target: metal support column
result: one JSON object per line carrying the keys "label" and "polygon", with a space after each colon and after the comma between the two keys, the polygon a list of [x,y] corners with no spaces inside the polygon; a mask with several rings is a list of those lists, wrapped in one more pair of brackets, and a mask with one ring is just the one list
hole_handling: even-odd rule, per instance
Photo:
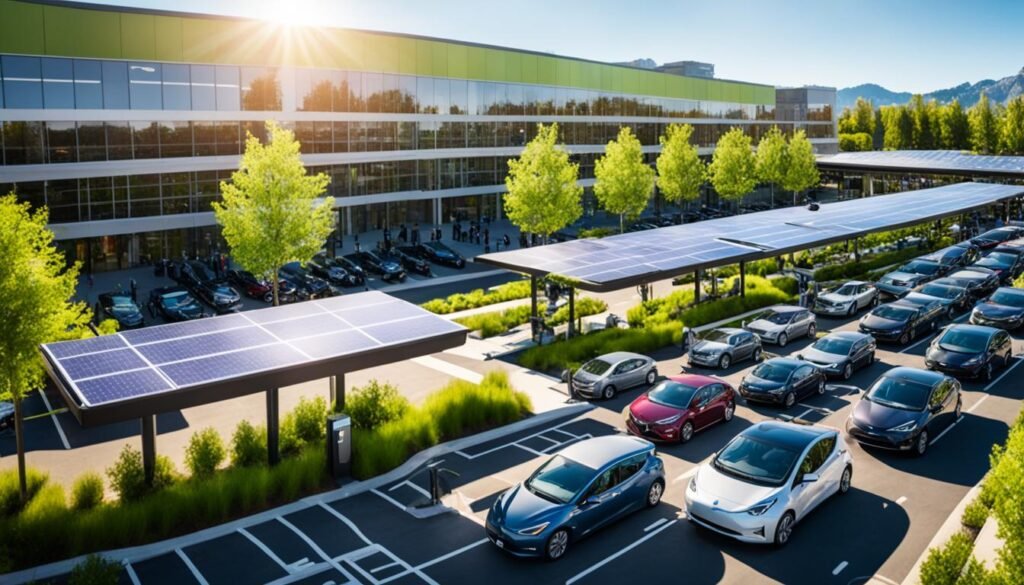
{"label": "metal support column", "polygon": [[141,418],[142,452],[142,457],[145,481],[147,485],[152,486],[154,481],[156,460],[156,420],[155,415],[148,415]]}
{"label": "metal support column", "polygon": [[745,297],[745,262],[739,262],[739,281],[740,289],[739,293],[741,297]]}
{"label": "metal support column", "polygon": [[330,394],[330,407],[333,412],[342,412],[345,407],[345,374],[337,374],[329,378]]}
{"label": "metal support column", "polygon": [[275,388],[266,391],[267,421],[267,441],[268,461],[270,465],[275,465],[280,461],[279,444],[279,389]]}
{"label": "metal support column", "polygon": [[538,287],[537,278],[534,274],[530,276],[531,306],[530,320],[531,324],[531,338],[535,341],[539,342],[538,311],[537,285]]}
{"label": "metal support column", "polygon": [[574,301],[575,297],[575,287],[569,287],[568,301],[569,311],[569,319],[567,333],[567,338],[572,338],[575,334],[575,305]]}
{"label": "metal support column", "polygon": [[701,274],[699,269],[694,272],[694,280],[695,284],[694,295],[694,304],[699,304],[701,301]]}

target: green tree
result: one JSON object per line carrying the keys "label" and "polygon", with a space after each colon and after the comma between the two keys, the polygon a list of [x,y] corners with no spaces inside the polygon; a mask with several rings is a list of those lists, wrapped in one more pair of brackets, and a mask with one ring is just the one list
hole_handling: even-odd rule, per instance
{"label": "green tree", "polygon": [[1000,152],[1004,154],[1015,155],[1024,154],[1024,96],[1016,96],[1007,103],[1006,108],[999,124]]}
{"label": "green tree", "polygon": [[921,150],[927,150],[934,149],[936,145],[935,136],[935,130],[932,125],[932,122],[934,117],[930,110],[935,107],[934,101],[930,103],[925,103],[922,96],[919,93],[912,96],[909,106],[909,112],[913,120],[912,143],[913,148]]}
{"label": "green tree", "polygon": [[739,128],[734,127],[720,137],[716,145],[708,171],[711,183],[718,194],[726,199],[734,200],[742,198],[753,190],[757,183],[756,163],[754,154],[751,149],[752,139]]}
{"label": "green tree", "polygon": [[773,126],[769,131],[762,136],[759,142],[755,156],[755,170],[758,181],[770,184],[772,206],[774,206],[774,188],[784,181],[789,162],[788,147],[785,137],[777,126]]}
{"label": "green tree", "polygon": [[855,132],[862,133],[873,134],[875,130],[875,110],[871,101],[858,97],[855,103],[853,114]]}
{"label": "green tree", "polygon": [[857,124],[854,116],[854,112],[850,107],[845,107],[838,118],[838,132],[841,134],[852,134],[857,132]]}
{"label": "green tree", "polygon": [[546,237],[572,223],[582,215],[581,196],[584,189],[577,184],[579,168],[577,164],[570,162],[568,153],[563,146],[557,144],[558,124],[544,125],[539,123],[537,136],[527,144],[519,158],[508,160],[509,173],[505,180],[508,192],[504,199],[506,215],[512,223],[525,232],[539,234]]}
{"label": "green tree", "polygon": [[899,105],[882,107],[882,116],[884,127],[884,149],[890,150],[912,149],[914,137],[914,119],[906,107]]}
{"label": "green tree", "polygon": [[624,231],[624,217],[636,218],[646,207],[652,194],[655,182],[655,171],[645,162],[640,142],[634,135],[629,127],[622,127],[616,139],[606,145],[605,154],[595,162],[595,178],[594,193],[601,204],[607,211],[620,215],[620,233]]}
{"label": "green tree", "polygon": [[998,150],[999,136],[999,127],[997,117],[986,94],[983,91],[978,102],[969,109],[968,115],[971,147],[974,152],[982,154],[993,154]]}
{"label": "green tree", "polygon": [[816,186],[820,183],[820,178],[812,145],[803,130],[798,130],[791,137],[788,146],[789,158],[785,176],[782,184],[783,188],[794,192],[794,204],[796,204],[797,193]]}
{"label": "green tree", "polygon": [[79,268],[78,263],[67,266],[63,255],[53,244],[54,234],[47,229],[48,211],[45,207],[31,212],[29,203],[18,203],[15,193],[0,197],[0,254],[5,266],[0,272],[0,358],[0,398],[13,402],[15,410],[15,431],[20,492],[23,503],[27,498],[22,402],[24,398],[43,385],[44,371],[39,351],[40,344],[83,335],[90,313],[86,304],[70,302],[75,292]]}
{"label": "green tree", "polygon": [[213,209],[235,261],[254,274],[268,274],[272,277],[274,306],[278,305],[278,271],[285,264],[292,262],[306,262],[322,247],[333,226],[333,198],[327,197],[318,203],[330,179],[326,174],[308,175],[299,155],[300,146],[293,133],[280,127],[276,122],[268,121],[266,125],[268,140],[266,146],[249,133],[239,170],[233,173],[231,182],[221,182],[222,202],[213,202]]}
{"label": "green tree", "polygon": [[657,184],[667,200],[671,202],[679,202],[697,199],[700,193],[700,187],[704,182],[706,174],[705,164],[699,157],[697,147],[690,142],[694,127],[688,124],[671,124],[666,129],[665,135],[660,137],[662,150],[656,161],[657,173]]}
{"label": "green tree", "polygon": [[940,124],[940,142],[943,149],[964,150],[970,148],[970,128],[967,115],[958,100],[955,99],[941,109]]}

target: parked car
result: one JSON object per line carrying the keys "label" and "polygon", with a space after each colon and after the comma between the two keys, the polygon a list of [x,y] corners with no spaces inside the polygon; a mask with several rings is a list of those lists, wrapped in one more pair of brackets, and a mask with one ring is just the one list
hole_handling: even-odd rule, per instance
{"label": "parked car", "polygon": [[939,318],[945,314],[943,307],[937,300],[929,305],[916,305],[899,301],[880,305],[860,319],[859,328],[860,332],[872,335],[875,339],[880,341],[895,342],[903,346],[920,336],[937,330]]}
{"label": "parked car", "polygon": [[969,295],[975,299],[981,298],[988,295],[999,287],[999,276],[993,271],[983,267],[974,266],[956,271],[937,281],[943,284],[953,284],[965,287],[968,291]]}
{"label": "parked car", "polygon": [[899,300],[899,303],[904,304],[922,306],[928,306],[937,302],[942,306],[943,312],[943,317],[950,319],[954,319],[956,312],[955,308],[948,299],[938,298],[917,292],[912,291]]}
{"label": "parked car", "polygon": [[726,370],[731,364],[748,359],[759,362],[763,353],[760,338],[751,332],[736,328],[725,327],[713,329],[702,335],[700,340],[689,349],[688,356],[690,364],[708,367],[715,367]]}
{"label": "parked car", "polygon": [[101,293],[98,297],[100,305],[105,316],[117,320],[119,330],[140,328],[145,325],[144,317],[140,308],[132,299],[130,295],[123,292]]}
{"label": "parked car", "polygon": [[950,246],[922,256],[919,259],[936,262],[950,270],[968,265],[972,263],[980,257],[980,249],[975,246],[968,241],[966,243]]}
{"label": "parked car", "polygon": [[462,256],[441,242],[433,241],[435,242],[423,242],[418,245],[423,257],[432,262],[449,266],[460,269],[464,267],[466,262]]}
{"label": "parked car", "polygon": [[716,377],[688,374],[669,377],[636,399],[629,405],[625,418],[626,429],[632,434],[657,441],[688,442],[695,433],[718,422],[732,420],[735,412],[735,391],[729,384]]}
{"label": "parked car", "polygon": [[338,259],[329,257],[324,253],[317,253],[307,264],[308,270],[315,276],[325,280],[332,285],[350,287],[359,285],[363,283],[363,276],[351,273]]}
{"label": "parked car", "polygon": [[991,249],[1003,242],[1024,236],[1024,228],[1017,226],[1005,226],[993,229],[985,232],[969,240],[983,250]]}
{"label": "parked car", "polygon": [[915,288],[934,279],[922,274],[905,272],[898,270],[883,275],[875,284],[882,296],[885,300],[899,299]]}
{"label": "parked car", "polygon": [[0,401],[0,429],[12,428],[14,423],[15,411],[14,404],[8,401]]}
{"label": "parked car", "polygon": [[750,322],[745,324],[743,328],[759,337],[762,342],[774,343],[781,347],[787,345],[790,340],[802,336],[806,336],[813,339],[816,334],[816,318],[808,309],[802,307],[783,305],[778,305],[770,308],[758,315]]}
{"label": "parked car", "polygon": [[1024,238],[1017,238],[1019,239],[1010,240],[1002,243],[992,249],[992,252],[998,252],[1012,254],[1019,256],[1024,255]]}
{"label": "parked car", "polygon": [[403,282],[406,277],[405,271],[397,261],[383,257],[375,252],[369,251],[364,251],[353,254],[352,258],[358,260],[366,271],[380,276],[382,280],[390,282]]}
{"label": "parked car", "polygon": [[950,318],[956,313],[966,309],[970,300],[970,296],[966,288],[958,285],[941,283],[940,279],[923,285],[916,290],[919,294],[930,297],[937,300],[947,308],[947,312]]}
{"label": "parked car", "polygon": [[396,247],[394,247],[382,256],[383,259],[392,261],[397,263],[407,271],[426,276],[431,276],[431,269],[430,264],[421,258],[409,254]]}
{"label": "parked car", "polygon": [[744,542],[773,544],[782,547],[790,541],[795,525],[831,495],[848,493],[852,481],[853,461],[843,439],[834,428],[777,421],[764,421],[745,429],[698,469],[684,492],[686,515],[689,521],[701,527]]}
{"label": "parked car", "polygon": [[980,378],[991,381],[997,368],[1006,368],[1012,360],[1012,341],[1007,331],[992,327],[969,324],[954,324],[947,327],[929,346],[924,357],[927,369],[940,371],[954,376]]}
{"label": "parked car", "polygon": [[1015,254],[993,250],[967,268],[983,267],[995,272],[1001,282],[1006,283],[1011,281],[1022,273],[1024,269],[1024,257]]}
{"label": "parked car", "polygon": [[906,263],[899,268],[899,272],[924,275],[927,279],[918,284],[930,281],[943,276],[950,271],[950,267],[945,266],[938,262],[917,258]]}
{"label": "parked car", "polygon": [[357,286],[364,284],[366,279],[366,272],[359,263],[345,256],[338,256],[333,259],[335,264],[346,270],[349,274],[354,276],[357,282]]}
{"label": "parked car", "polygon": [[570,546],[584,537],[634,511],[659,505],[665,488],[664,463],[655,453],[653,444],[638,438],[622,436],[604,436],[589,439],[570,445],[551,458],[524,481],[501,494],[489,510],[485,524],[486,537],[501,549],[516,556],[545,558],[552,561],[562,558]]}
{"label": "parked car", "polygon": [[206,316],[202,306],[194,299],[189,291],[182,286],[156,288],[150,292],[148,307],[151,317],[159,314],[165,319],[172,322],[185,321],[201,318]]}
{"label": "parked car", "polygon": [[738,389],[740,394],[748,401],[781,404],[786,408],[790,408],[800,399],[815,394],[825,394],[826,376],[822,370],[802,360],[783,357],[777,357],[767,360],[755,367],[753,371],[743,377]]}
{"label": "parked car", "polygon": [[629,352],[613,352],[593,359],[585,363],[572,376],[574,392],[588,398],[612,399],[619,391],[645,384],[653,385],[658,376],[656,361],[646,356]]}
{"label": "parked car", "polygon": [[865,393],[855,406],[846,424],[847,435],[866,446],[910,452],[918,456],[925,455],[931,440],[960,417],[962,403],[960,394],[961,386],[957,380],[941,373],[906,367],[896,367],[885,372]]}
{"label": "parked car", "polygon": [[878,305],[879,293],[873,284],[859,281],[850,281],[831,291],[820,295],[815,300],[813,311],[820,315],[840,315],[851,316],[861,309]]}
{"label": "parked car", "polygon": [[297,262],[292,262],[281,267],[279,274],[283,279],[287,281],[296,288],[296,295],[301,300],[305,300],[321,298],[332,296],[333,292],[326,281],[315,276],[305,269]]}
{"label": "parked car", "polygon": [[219,314],[230,312],[237,310],[241,303],[241,297],[237,291],[229,285],[226,278],[218,278],[200,261],[189,261],[182,264],[179,275],[179,282],[188,288],[198,297],[207,303]]}
{"label": "parked car", "polygon": [[983,325],[1010,330],[1019,328],[1024,322],[1024,290],[1011,287],[1000,287],[988,297],[974,307],[970,316],[970,323],[978,325]]}
{"label": "parked car", "polygon": [[828,376],[840,377],[844,380],[848,380],[856,369],[867,367],[875,362],[876,342],[872,336],[858,332],[846,331],[835,331],[818,340],[796,357],[801,360],[808,362],[819,368]]}
{"label": "parked car", "polygon": [[264,279],[258,279],[252,273],[242,270],[230,269],[227,273],[228,281],[240,291],[248,297],[258,299],[264,299],[267,293],[272,291],[271,283]]}

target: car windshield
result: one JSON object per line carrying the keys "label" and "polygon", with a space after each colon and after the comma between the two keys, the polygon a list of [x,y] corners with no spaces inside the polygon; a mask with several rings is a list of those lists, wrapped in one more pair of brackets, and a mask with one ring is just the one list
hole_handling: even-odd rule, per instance
{"label": "car windshield", "polygon": [[904,265],[900,270],[904,272],[931,275],[938,271],[939,265],[929,262],[917,261],[913,261]]}
{"label": "car windshield", "polygon": [[951,351],[962,353],[978,353],[984,351],[988,344],[988,334],[982,331],[972,330],[954,327],[949,329],[939,338],[938,345],[942,348]]}
{"label": "car windshield", "polygon": [[785,483],[799,456],[797,452],[775,444],[756,439],[743,435],[739,435],[723,448],[713,460],[713,465],[717,470],[734,477],[756,483],[777,486]]}
{"label": "car windshield", "polygon": [[990,230],[978,236],[979,239],[993,241],[1002,241],[1011,238],[1015,232],[1011,230],[997,228],[997,229]]}
{"label": "car windshield", "polygon": [[1015,262],[1016,257],[1010,254],[998,252],[994,252],[978,261],[979,265],[1011,266]]}
{"label": "car windshield", "polygon": [[757,320],[765,320],[774,324],[783,325],[789,323],[792,313],[781,313],[773,310],[769,310],[758,316]]}
{"label": "car windshield", "polygon": [[182,291],[181,292],[171,293],[163,296],[164,303],[169,307],[174,308],[191,304],[194,302],[189,293]]}
{"label": "car windshield", "polygon": [[827,336],[820,339],[813,344],[813,348],[826,353],[844,355],[848,354],[853,343],[851,340]]}
{"label": "car windshield", "polygon": [[610,363],[600,359],[594,359],[583,364],[580,369],[584,372],[595,375],[600,375],[606,372],[611,367]]}
{"label": "car windshield", "polygon": [[651,390],[648,394],[648,400],[657,404],[680,409],[687,409],[691,403],[698,388],[670,380],[665,380],[660,383]]}
{"label": "car windshield", "polygon": [[846,284],[833,291],[833,294],[845,296],[852,296],[857,294],[858,289],[858,285]]}
{"label": "car windshield", "polygon": [[904,378],[887,376],[879,379],[868,391],[865,396],[866,399],[879,404],[905,410],[919,411],[924,409],[931,390],[931,386]]}
{"label": "car windshield", "polygon": [[775,382],[785,382],[789,377],[794,367],[790,365],[785,365],[776,363],[766,362],[759,365],[753,370],[752,374],[759,378]]}
{"label": "car windshield", "polygon": [[111,297],[111,305],[116,309],[125,309],[134,308],[135,305],[130,296],[115,295]]}
{"label": "car windshield", "polygon": [[723,330],[718,329],[714,329],[702,336],[703,339],[709,341],[714,342],[727,343],[731,333]]}
{"label": "car windshield", "polygon": [[891,305],[882,305],[872,311],[873,315],[881,318],[898,321],[903,321],[907,320],[913,315],[914,311],[911,309],[893,306]]}
{"label": "car windshield", "polygon": [[952,299],[957,297],[960,292],[955,288],[947,286],[934,284],[930,284],[925,286],[921,289],[921,293],[927,295],[939,298]]}
{"label": "car windshield", "polygon": [[557,454],[535,472],[524,484],[527,490],[540,497],[556,503],[564,504],[572,500],[575,495],[581,491],[594,476],[595,470]]}
{"label": "car windshield", "polygon": [[993,303],[1020,308],[1024,308],[1024,293],[1016,292],[1012,292],[1008,290],[998,290],[990,297],[989,301]]}

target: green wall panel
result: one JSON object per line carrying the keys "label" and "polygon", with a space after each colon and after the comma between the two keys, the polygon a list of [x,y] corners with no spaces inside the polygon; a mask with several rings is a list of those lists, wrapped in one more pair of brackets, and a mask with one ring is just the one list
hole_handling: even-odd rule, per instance
{"label": "green wall panel", "polygon": [[448,44],[448,76],[454,78],[467,78],[469,69],[468,64],[468,47],[462,45]]}
{"label": "green wall panel", "polygon": [[433,56],[431,43],[428,41],[416,39],[417,59],[417,67],[416,74],[426,76],[432,75],[433,67]]}
{"label": "green wall panel", "polygon": [[43,6],[28,4],[11,0],[0,0],[0,12],[3,16],[0,20],[0,51],[19,54],[45,54],[44,18]]}
{"label": "green wall panel", "polygon": [[399,47],[399,67],[398,72],[402,74],[415,75],[417,70],[417,54],[416,41],[412,39],[398,37]]}
{"label": "green wall panel", "polygon": [[486,57],[486,53],[485,49],[478,47],[468,47],[468,77],[471,79],[486,79],[487,75]]}
{"label": "green wall panel", "polygon": [[378,36],[371,39],[364,39],[363,48],[363,56],[366,69],[373,71],[392,72],[400,70],[400,52],[399,39],[395,37]]}
{"label": "green wall panel", "polygon": [[522,54],[522,82],[529,84],[536,84],[538,76],[538,56],[530,54]]}
{"label": "green wall panel", "polygon": [[103,12],[92,10],[75,10],[77,21],[76,47],[78,52],[101,58],[109,58],[113,59],[122,58],[120,14],[112,12]]}
{"label": "green wall panel", "polygon": [[538,76],[537,83],[544,84],[553,85],[558,83],[559,65],[559,61],[552,57],[542,56],[538,56]]}
{"label": "green wall panel", "polygon": [[509,82],[518,83],[522,83],[522,61],[521,54],[512,52],[505,52],[506,73],[505,77]]}
{"label": "green wall panel", "polygon": [[162,61],[183,61],[182,36],[182,23],[180,18],[175,17],[157,16],[154,21],[154,26],[156,59]]}
{"label": "green wall panel", "polygon": [[505,55],[503,51],[492,49],[486,49],[486,75],[485,79],[493,81],[501,81],[505,79],[506,68]]}
{"label": "green wall panel", "polygon": [[45,54],[74,54],[77,50],[78,24],[75,12],[47,5],[43,10],[45,50]]}
{"label": "green wall panel", "polygon": [[121,44],[124,55],[131,55],[135,58],[149,60],[157,59],[155,28],[155,19],[154,15],[125,13],[121,15]]}
{"label": "green wall panel", "polygon": [[431,42],[432,54],[432,75],[446,78],[449,74],[448,69],[448,44],[437,42]]}

